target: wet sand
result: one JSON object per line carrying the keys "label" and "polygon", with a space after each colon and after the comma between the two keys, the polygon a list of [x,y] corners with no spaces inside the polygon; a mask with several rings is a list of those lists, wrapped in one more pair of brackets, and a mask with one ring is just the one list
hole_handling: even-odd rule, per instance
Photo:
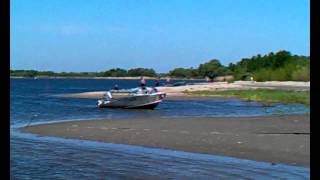
{"label": "wet sand", "polygon": [[50,136],[98,141],[110,143],[126,144],[169,149],[228,156],[254,160],[278,163],[284,163],[296,165],[310,166],[310,115],[287,115],[285,116],[251,117],[239,117],[222,118],[218,117],[212,118],[207,117],[191,118],[173,118],[169,119],[156,117],[146,119],[146,118],[111,120],[88,120],[56,123],[31,126],[19,129],[22,131],[37,134],[43,136]]}

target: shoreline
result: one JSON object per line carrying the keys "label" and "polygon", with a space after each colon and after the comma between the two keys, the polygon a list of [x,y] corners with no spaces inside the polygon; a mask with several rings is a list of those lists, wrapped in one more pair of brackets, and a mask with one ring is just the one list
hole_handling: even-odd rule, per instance
{"label": "shoreline", "polygon": [[[233,83],[222,82],[206,83],[196,83],[191,85],[175,86],[163,86],[157,87],[158,91],[166,92],[167,96],[166,100],[171,98],[175,99],[179,99],[200,98],[219,98],[219,97],[223,98],[225,96],[212,96],[194,95],[190,95],[190,93],[198,91],[216,91],[239,90],[247,90],[266,89],[277,90],[300,91],[310,91],[310,82],[278,82],[274,81],[266,82],[253,82],[241,81],[237,81]],[[54,96],[70,98],[81,98],[98,99],[103,97],[107,90],[103,91],[97,91],[74,93],[70,93],[55,95]],[[116,96],[118,94],[113,94]]]}
{"label": "shoreline", "polygon": [[[100,79],[105,80],[103,79],[120,80],[139,80],[140,78],[140,76],[134,77],[76,77],[78,76],[72,77],[66,77],[58,76],[54,77],[46,76],[26,77],[22,76],[10,76],[10,79],[95,79],[99,80]],[[170,80],[205,80],[204,78],[198,78],[200,79],[194,78],[189,78],[191,79],[185,78],[170,78]],[[156,77],[152,77],[144,76],[145,79],[154,80],[159,79]],[[162,80],[166,80],[166,78],[162,77],[164,78],[159,78]]]}
{"label": "shoreline", "polygon": [[252,117],[205,117],[183,118],[158,118],[160,117],[111,120],[88,120],[61,122],[55,123],[35,125],[18,129],[24,132],[41,135],[75,139],[89,140],[110,143],[134,145],[157,148],[178,150],[190,152],[229,156],[238,158],[269,162],[274,163],[284,163],[294,165],[310,166],[310,114],[303,115],[268,116]]}

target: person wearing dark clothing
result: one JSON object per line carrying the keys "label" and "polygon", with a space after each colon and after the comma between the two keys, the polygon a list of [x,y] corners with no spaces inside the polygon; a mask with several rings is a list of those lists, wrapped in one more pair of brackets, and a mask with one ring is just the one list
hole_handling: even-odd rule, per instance
{"label": "person wearing dark clothing", "polygon": [[140,86],[143,90],[144,89],[146,88],[146,81],[143,76],[141,76],[140,81]]}
{"label": "person wearing dark clothing", "polygon": [[159,83],[160,78],[158,78],[155,82],[155,87],[161,86],[160,85],[160,81]]}
{"label": "person wearing dark clothing", "polygon": [[117,84],[115,84],[115,87],[114,85],[113,90],[119,90],[119,88]]}

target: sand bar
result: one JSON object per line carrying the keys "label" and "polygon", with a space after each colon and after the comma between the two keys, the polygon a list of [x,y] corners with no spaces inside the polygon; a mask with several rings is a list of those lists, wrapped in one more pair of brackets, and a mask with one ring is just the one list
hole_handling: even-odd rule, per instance
{"label": "sand bar", "polygon": [[22,131],[46,136],[52,136],[77,139],[81,139],[112,143],[137,145],[144,146],[180,150],[185,151],[229,156],[247,159],[278,163],[284,163],[297,165],[310,166],[310,115],[287,115],[285,116],[227,118],[184,118],[166,119],[157,117],[146,119],[142,118],[132,119],[110,120],[90,120],[45,124],[26,127],[21,129]]}
{"label": "sand bar", "polygon": [[[183,99],[192,97],[183,92],[187,91],[191,92],[194,91],[205,91],[203,90],[212,91],[235,90],[262,89],[260,88],[267,89],[293,90],[298,91],[310,91],[310,82],[297,82],[287,81],[283,82],[277,81],[261,82],[241,81],[237,81],[233,83],[224,82],[204,83],[197,83],[190,85],[179,86],[173,87],[158,87],[158,90],[167,93],[168,98],[183,98]],[[60,97],[77,98],[81,98],[98,99],[102,97],[107,91],[95,91],[91,92],[73,93],[56,95]]]}

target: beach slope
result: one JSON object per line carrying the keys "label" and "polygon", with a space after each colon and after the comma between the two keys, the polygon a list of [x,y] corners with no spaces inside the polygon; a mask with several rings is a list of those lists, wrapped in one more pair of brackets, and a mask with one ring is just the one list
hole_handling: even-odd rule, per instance
{"label": "beach slope", "polygon": [[37,125],[21,128],[22,131],[37,134],[44,136],[52,136],[77,139],[90,140],[103,142],[136,145],[151,147],[171,149],[193,152],[229,156],[247,159],[277,163],[284,163],[296,165],[310,166],[310,115],[287,115],[285,116],[253,117],[217,117],[211,118],[207,117],[166,119],[157,117],[151,118],[122,119],[118,120],[86,120]]}

